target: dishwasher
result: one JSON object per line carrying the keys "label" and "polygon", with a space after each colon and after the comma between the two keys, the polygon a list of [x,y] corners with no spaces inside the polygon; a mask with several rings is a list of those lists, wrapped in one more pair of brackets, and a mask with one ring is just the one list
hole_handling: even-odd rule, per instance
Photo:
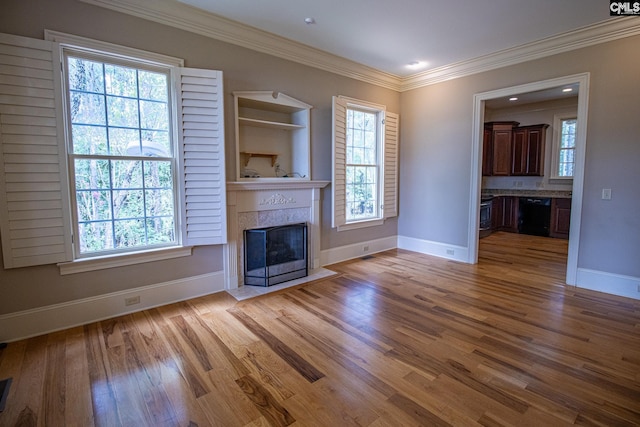
{"label": "dishwasher", "polygon": [[518,232],[524,234],[542,236],[548,237],[549,235],[551,212],[551,198],[533,198],[521,197],[519,200],[518,227]]}

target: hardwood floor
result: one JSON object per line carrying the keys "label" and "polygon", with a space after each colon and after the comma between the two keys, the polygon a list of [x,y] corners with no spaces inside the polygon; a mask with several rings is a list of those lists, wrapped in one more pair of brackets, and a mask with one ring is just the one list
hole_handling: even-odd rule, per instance
{"label": "hardwood floor", "polygon": [[341,274],[293,289],[238,303],[225,292],[17,342],[0,351],[0,378],[13,377],[5,411],[0,414],[0,425],[95,426],[404,426],[417,425],[550,426],[575,425],[640,426],[640,301],[564,287],[567,241],[497,232],[480,241],[480,264],[468,265],[399,250],[388,251],[364,260],[354,260],[329,267]]}

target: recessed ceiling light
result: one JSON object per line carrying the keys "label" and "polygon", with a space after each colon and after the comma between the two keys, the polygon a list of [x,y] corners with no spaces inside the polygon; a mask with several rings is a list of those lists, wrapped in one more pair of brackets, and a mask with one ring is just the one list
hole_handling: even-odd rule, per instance
{"label": "recessed ceiling light", "polygon": [[304,22],[309,25],[315,24],[316,22],[314,18],[312,17],[308,17],[304,19]]}
{"label": "recessed ceiling light", "polygon": [[561,91],[564,92],[571,92],[574,90],[571,88],[565,88]]}
{"label": "recessed ceiling light", "polygon": [[518,97],[513,97],[509,98],[509,101],[517,101],[518,99]]}
{"label": "recessed ceiling light", "polygon": [[427,64],[426,62],[420,61],[412,61],[406,65],[406,67],[413,70],[425,67]]}

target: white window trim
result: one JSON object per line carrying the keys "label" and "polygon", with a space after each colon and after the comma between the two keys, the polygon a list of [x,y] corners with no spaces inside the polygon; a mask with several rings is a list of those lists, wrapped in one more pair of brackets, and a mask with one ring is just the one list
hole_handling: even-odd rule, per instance
{"label": "white window trim", "polygon": [[[387,136],[388,130],[386,124],[378,128],[379,136],[382,142],[378,156],[378,165],[380,169],[380,181],[378,185],[378,200],[379,206],[378,217],[341,223],[337,218],[336,207],[336,194],[335,147],[335,133],[332,139],[333,161],[333,179],[334,185],[332,191],[332,225],[336,228],[338,232],[383,225],[386,218],[397,216],[397,206],[387,207],[385,211],[384,206],[390,198],[388,194],[386,194],[388,190],[385,175],[389,174],[393,176],[395,189],[391,198],[397,204],[397,150],[397,133],[398,129],[394,127],[394,154],[391,162],[385,158],[387,149]],[[343,96],[338,96],[334,98],[346,103],[346,108],[352,107],[356,109],[363,109],[382,114],[382,119],[386,122],[387,118],[393,113],[386,112],[386,106],[370,102]],[[389,163],[393,164],[393,170],[388,170]],[[398,116],[394,114],[395,122],[397,124]]]}
{"label": "white window trim", "polygon": [[105,52],[109,55],[130,61],[141,62],[146,62],[150,65],[160,66],[183,67],[185,63],[183,59],[127,47],[65,33],[45,29],[44,34],[45,40],[56,42],[62,47],[82,48],[88,51],[92,50],[100,52],[102,56]]}
{"label": "white window trim", "polygon": [[[59,47],[59,55],[62,59],[64,49],[88,52],[96,51],[102,56],[110,56],[117,59],[142,63],[155,67],[169,68],[172,82],[170,86],[170,91],[172,122],[178,123],[178,130],[173,124],[171,127],[176,141],[181,141],[183,137],[179,108],[182,104],[181,98],[176,95],[176,87],[180,88],[174,70],[190,70],[183,68],[184,60],[182,59],[140,50],[49,30],[45,30],[45,39],[57,43]],[[68,262],[62,262],[57,264],[62,275],[91,271],[188,256],[192,254],[192,241],[196,244],[212,244],[196,233],[195,237],[189,239],[186,227],[189,219],[185,215],[185,206],[178,206],[176,218],[178,238],[175,245],[157,248],[144,248],[137,252],[115,253],[101,256],[87,257],[80,257],[76,254],[74,259]],[[186,203],[182,180],[178,180],[176,187],[176,201],[182,204]],[[226,242],[226,201],[222,209],[223,231],[218,243]],[[176,173],[181,175],[184,165],[184,159],[178,155]],[[209,70],[195,70],[191,69],[190,73],[207,74]],[[219,78],[221,83],[221,72],[216,72]],[[223,123],[224,118],[220,110],[220,118]],[[221,185],[225,185],[224,178]],[[224,157],[221,164],[224,165]],[[58,75],[60,81],[62,76]],[[67,182],[67,192],[69,187]]]}
{"label": "white window trim", "polygon": [[573,176],[558,176],[560,146],[561,144],[562,120],[577,119],[577,112],[573,111],[559,113],[554,115],[553,123],[553,136],[551,156],[551,169],[549,179],[566,183],[572,182]]}
{"label": "white window trim", "polygon": [[57,264],[61,275],[66,275],[92,271],[125,266],[188,256],[192,254],[192,246],[178,246],[174,247],[118,254],[88,258],[81,258],[73,261]]}
{"label": "white window trim", "polygon": [[338,231],[345,231],[349,230],[360,229],[369,227],[383,225],[385,220],[381,218],[374,218],[370,219],[357,221],[353,221],[343,225],[339,225],[337,228]]}

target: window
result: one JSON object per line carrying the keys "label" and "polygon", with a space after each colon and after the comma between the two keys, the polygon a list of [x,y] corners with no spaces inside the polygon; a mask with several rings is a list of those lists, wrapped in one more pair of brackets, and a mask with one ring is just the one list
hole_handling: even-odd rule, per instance
{"label": "window", "polygon": [[379,112],[365,111],[347,107],[346,140],[346,221],[350,222],[378,218],[379,214],[379,189],[378,185],[380,172],[378,142],[380,132],[378,124],[382,121],[378,119]]}
{"label": "window", "polygon": [[333,212],[332,225],[340,231],[349,229],[381,224],[385,218],[396,216],[397,210],[397,143],[398,115],[384,111],[386,107],[343,97],[334,97],[333,144]]}
{"label": "window", "polygon": [[93,55],[87,58],[70,51],[65,57],[65,67],[67,94],[68,127],[71,131],[68,146],[74,224],[76,253],[80,257],[116,251],[129,251],[176,244],[175,160],[170,128],[169,89],[170,75],[168,69],[155,69],[134,63],[113,63],[113,59]]}
{"label": "window", "polygon": [[46,30],[44,40],[0,34],[0,63],[17,64],[5,70],[12,83],[0,86],[0,120],[4,125],[0,134],[0,228],[4,268],[12,268],[59,263],[61,275],[188,255],[192,246],[226,243],[226,209],[222,72],[184,68],[180,59]]}
{"label": "window", "polygon": [[574,174],[576,139],[576,130],[577,120],[575,115],[558,115],[554,117],[554,129],[555,127],[553,147],[554,146],[552,162],[552,174],[551,178],[558,179],[572,179]]}

